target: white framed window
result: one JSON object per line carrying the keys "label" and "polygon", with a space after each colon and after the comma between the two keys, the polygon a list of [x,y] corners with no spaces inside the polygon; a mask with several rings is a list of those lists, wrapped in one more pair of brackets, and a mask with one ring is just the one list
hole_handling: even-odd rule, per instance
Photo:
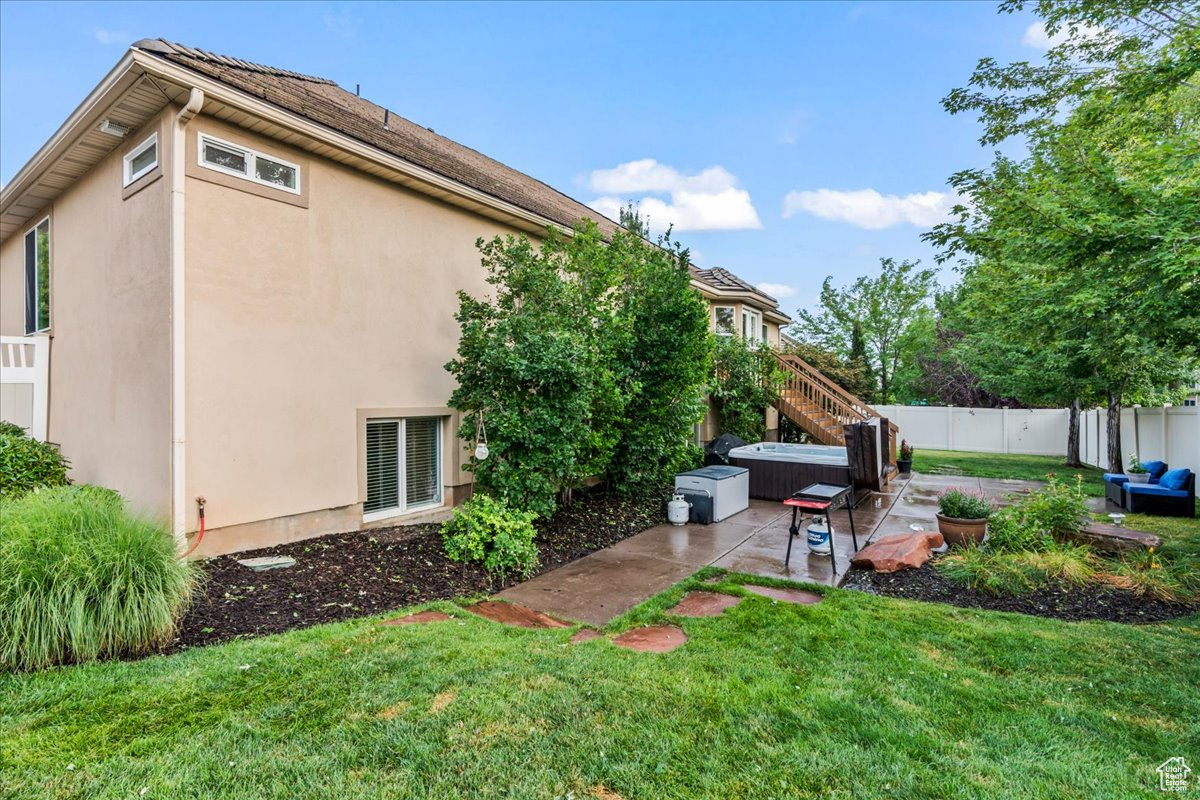
{"label": "white framed window", "polygon": [[200,132],[198,143],[198,162],[200,166],[242,178],[256,183],[296,194],[300,193],[300,167],[293,163]]}
{"label": "white framed window", "polygon": [[158,166],[158,148],[157,131],[123,157],[123,186],[128,186],[151,171]]}
{"label": "white framed window", "polygon": [[364,506],[364,521],[383,519],[423,508],[442,505],[441,447],[442,417],[412,417],[403,418],[369,419],[366,423],[366,456],[367,496]]}
{"label": "white framed window", "polygon": [[49,330],[51,326],[50,305],[51,266],[50,261],[50,219],[47,217],[26,233],[24,238],[25,318],[25,334],[32,334]]}
{"label": "white framed window", "polygon": [[760,336],[764,331],[761,312],[747,308],[743,308],[742,313],[742,336],[746,339],[752,342],[756,342],[761,341]]}
{"label": "white framed window", "polygon": [[735,309],[731,306],[714,306],[715,322],[715,332],[719,335],[732,335],[736,333],[735,316]]}

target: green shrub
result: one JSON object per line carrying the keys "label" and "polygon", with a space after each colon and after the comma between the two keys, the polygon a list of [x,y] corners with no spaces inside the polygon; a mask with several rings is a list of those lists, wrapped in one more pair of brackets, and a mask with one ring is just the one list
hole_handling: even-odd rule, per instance
{"label": "green shrub", "polygon": [[441,531],[447,556],[452,560],[462,562],[482,562],[489,573],[497,576],[516,575],[523,578],[532,575],[539,563],[537,549],[533,541],[536,535],[532,522],[536,516],[535,512],[518,511],[509,507],[502,501],[483,494],[477,494],[454,511],[452,518],[443,524]]}
{"label": "green shrub", "polygon": [[0,436],[26,436],[26,429],[14,423],[0,419]]}
{"label": "green shrub", "polygon": [[1058,539],[1080,530],[1088,516],[1088,512],[1082,487],[1082,478],[1077,476],[1074,486],[1060,482],[1051,475],[1047,485],[1032,492],[1015,505],[1024,522],[1044,535]]}
{"label": "green shrub", "polygon": [[126,654],[145,653],[169,640],[193,592],[197,573],[194,565],[178,557],[174,538],[163,526],[129,514],[117,493],[89,485],[45,489],[0,501],[0,666],[11,669],[37,669],[59,663],[80,662]]}
{"label": "green shrub", "polygon": [[0,432],[0,497],[14,498],[40,487],[66,486],[70,483],[67,473],[69,463],[55,446],[26,436],[21,428],[10,423],[4,423],[4,427]]}
{"label": "green shrub", "polygon": [[740,336],[712,336],[714,372],[709,387],[709,396],[720,416],[721,432],[735,435],[748,442],[761,442],[765,435],[765,409],[777,401],[786,377],[776,360],[770,347],[766,345],[756,346]]}
{"label": "green shrub", "polygon": [[991,500],[982,494],[974,493],[963,489],[953,488],[939,494],[939,511],[944,516],[960,519],[980,519],[989,518],[993,513],[995,509]]}

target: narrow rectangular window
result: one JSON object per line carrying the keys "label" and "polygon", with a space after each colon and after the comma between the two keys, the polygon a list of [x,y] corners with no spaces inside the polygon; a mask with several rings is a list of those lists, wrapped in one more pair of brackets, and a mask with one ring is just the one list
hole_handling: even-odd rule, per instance
{"label": "narrow rectangular window", "polygon": [[368,420],[366,429],[367,497],[364,503],[364,518],[380,519],[428,506],[439,505],[442,501],[441,456],[441,417],[422,417],[400,419]]}
{"label": "narrow rectangular window", "polygon": [[158,166],[157,133],[155,133],[128,153],[123,160],[124,177],[123,182],[124,186],[128,186]]}
{"label": "narrow rectangular window", "polygon": [[742,333],[743,337],[752,342],[759,341],[759,336],[761,329],[761,313],[747,309],[743,309],[742,316]]}
{"label": "narrow rectangular window", "polygon": [[25,300],[25,333],[30,334],[50,330],[50,219],[46,218],[26,234],[24,242]]}
{"label": "narrow rectangular window", "polygon": [[265,155],[250,148],[223,141],[200,133],[199,144],[199,164],[204,167],[240,177],[256,183],[296,194],[300,194],[300,166],[275,157]]}
{"label": "narrow rectangular window", "polygon": [[736,331],[733,307],[717,306],[715,309],[715,332],[720,335],[733,335]]}

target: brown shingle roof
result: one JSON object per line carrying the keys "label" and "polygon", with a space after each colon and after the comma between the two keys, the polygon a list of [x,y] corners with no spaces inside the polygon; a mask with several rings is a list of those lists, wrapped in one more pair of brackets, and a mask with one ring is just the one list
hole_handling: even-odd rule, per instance
{"label": "brown shingle roof", "polygon": [[720,267],[695,271],[695,275],[702,281],[722,290],[733,291],[745,291],[753,293],[768,300],[777,307],[779,302],[774,298],[726,269]]}
{"label": "brown shingle roof", "polygon": [[543,183],[482,154],[412,122],[338,86],[334,81],[237,59],[157,39],[144,39],[134,44],[137,49],[189,69],[268,102],[476,190],[480,191],[564,226],[572,227],[582,218],[595,219],[605,233],[611,233],[619,227],[603,215]]}

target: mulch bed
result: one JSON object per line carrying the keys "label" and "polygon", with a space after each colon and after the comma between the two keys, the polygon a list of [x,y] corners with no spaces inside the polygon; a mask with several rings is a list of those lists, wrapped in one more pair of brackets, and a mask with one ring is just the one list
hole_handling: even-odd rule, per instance
{"label": "mulch bed", "polygon": [[934,566],[933,560],[920,567],[892,573],[880,573],[858,569],[852,570],[844,583],[845,587],[885,596],[944,603],[967,608],[1016,612],[1071,621],[1104,620],[1125,623],[1155,623],[1195,613],[1200,609],[1197,605],[1172,603],[1136,595],[1130,592],[1103,587],[1076,587],[1063,584],[1052,584],[1021,596],[998,595],[965,587],[946,578]]}
{"label": "mulch bed", "polygon": [[[207,578],[181,623],[177,638],[167,649],[176,650],[365,616],[428,601],[495,592],[519,581],[491,579],[480,565],[454,563],[445,556],[438,524],[420,524],[334,534],[275,547],[213,558],[202,565]],[[572,505],[535,524],[542,573],[614,544],[664,520],[665,497],[619,498],[596,491],[577,492]],[[298,562],[291,568],[255,572],[237,563],[238,558],[290,555]]]}

